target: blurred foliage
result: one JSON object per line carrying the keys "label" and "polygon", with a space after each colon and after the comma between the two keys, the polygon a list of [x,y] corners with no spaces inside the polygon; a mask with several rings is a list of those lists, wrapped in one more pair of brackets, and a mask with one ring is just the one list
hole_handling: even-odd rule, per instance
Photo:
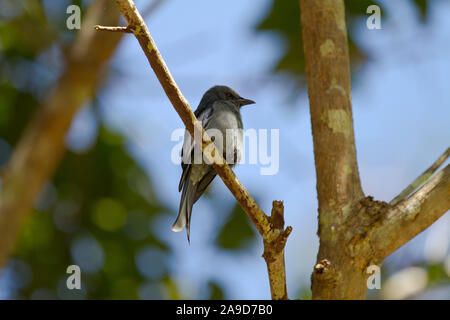
{"label": "blurred foliage", "polygon": [[236,203],[231,212],[231,215],[229,219],[225,224],[222,229],[218,234],[215,242],[217,246],[222,247],[220,248],[231,250],[235,250],[242,249],[247,247],[252,243],[256,236],[255,229],[251,226],[248,218],[246,214],[238,203]]}
{"label": "blurred foliage", "polygon": [[[2,54],[7,58],[13,58],[32,59],[40,52],[52,43],[55,39],[55,34],[50,26],[42,6],[38,1],[25,1],[21,3],[9,1],[5,1],[2,5],[3,12],[0,17],[2,23],[0,27],[0,39],[2,46]],[[12,19],[8,19],[8,15],[13,15],[20,14]]]}
{"label": "blurred foliage", "polygon": [[209,289],[210,293],[209,296],[209,300],[222,300],[224,299],[224,295],[223,291],[219,285],[215,282],[211,281],[208,284]]}
{"label": "blurred foliage", "polygon": [[[424,270],[426,274],[426,285],[422,288],[406,298],[407,299],[429,299],[429,297],[434,297],[431,299],[446,299],[445,293],[437,293],[438,290],[445,288],[447,293],[450,292],[450,273],[446,268],[445,257],[441,257],[445,259],[441,261],[430,261],[425,258],[417,261],[411,265],[409,264],[404,264],[404,261],[397,261],[397,266],[395,262],[391,261],[394,265],[383,263],[383,267],[381,270],[381,290],[368,290],[368,297],[372,299],[378,299],[382,296],[382,292],[386,289],[385,284],[400,273],[412,267]],[[404,288],[399,288],[398,290],[404,290]]]}
{"label": "blurred foliage", "polygon": [[[167,245],[158,239],[150,227],[153,219],[167,211],[155,195],[152,184],[147,175],[126,151],[126,140],[120,134],[109,129],[101,118],[97,117],[98,132],[96,141],[90,149],[82,153],[67,152],[52,179],[48,182],[34,206],[33,212],[23,225],[8,267],[5,272],[11,282],[9,293],[12,298],[106,299],[179,298],[176,285],[170,278],[168,258],[171,252]],[[71,2],[63,0],[59,19],[49,21],[46,9],[41,1],[28,0],[19,2],[13,1],[2,2],[0,18],[0,165],[5,166],[26,125],[34,114],[39,111],[53,81],[57,81],[58,76],[65,62],[51,59],[55,50],[62,53],[67,42],[65,23],[65,9]],[[80,265],[82,272],[82,290],[68,290],[66,286],[66,268],[72,264]],[[50,73],[57,75],[46,82],[42,81]]]}
{"label": "blurred foliage", "polygon": [[312,293],[310,288],[308,287],[302,287],[300,290],[298,295],[300,300],[312,300]]}
{"label": "blurred foliage", "polygon": [[431,0],[412,0],[418,9],[420,13],[421,18],[424,22],[427,18],[427,16],[429,7],[429,3],[427,3]]}
{"label": "blurred foliage", "polygon": [[[305,74],[305,63],[303,51],[302,32],[300,21],[300,12],[299,1],[283,0],[273,0],[272,5],[266,15],[256,27],[256,32],[270,32],[274,33],[284,41],[284,48],[280,56],[275,63],[272,72],[284,74],[293,79],[299,88],[304,88],[306,83]],[[381,0],[345,0],[346,14],[351,68],[353,72],[361,68],[363,64],[369,57],[369,53],[363,51],[356,41],[356,32],[361,24],[361,20],[368,16],[366,13],[367,7],[374,4],[380,6],[383,18],[387,17],[389,13],[386,13]],[[422,19],[425,20],[429,5],[429,1],[423,0],[410,0],[419,9]],[[278,45],[277,41],[272,44]],[[362,25],[365,27],[365,20]]]}
{"label": "blurred foliage", "polygon": [[423,264],[423,266],[427,271],[429,283],[431,285],[440,285],[445,284],[450,285],[450,275],[447,275],[445,264],[444,262],[440,263],[437,263]]}

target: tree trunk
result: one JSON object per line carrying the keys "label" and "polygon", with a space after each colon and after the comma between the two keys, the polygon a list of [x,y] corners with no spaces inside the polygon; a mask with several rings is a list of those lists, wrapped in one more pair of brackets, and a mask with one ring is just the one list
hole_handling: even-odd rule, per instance
{"label": "tree trunk", "polygon": [[356,157],[350,93],[351,93],[349,54],[343,1],[335,0],[326,1],[300,0],[307,76],[314,149],[319,207],[319,228],[320,246],[317,263],[312,278],[313,299],[360,299],[365,297],[364,280],[361,265],[354,260],[342,240],[342,227],[346,218],[352,211],[353,204],[364,197],[360,183]]}

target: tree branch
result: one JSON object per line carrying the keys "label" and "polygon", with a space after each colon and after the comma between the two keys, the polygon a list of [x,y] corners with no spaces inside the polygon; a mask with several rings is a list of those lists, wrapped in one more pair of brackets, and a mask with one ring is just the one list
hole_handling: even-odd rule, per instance
{"label": "tree branch", "polygon": [[96,29],[94,30],[101,31],[118,32],[126,33],[130,33],[134,32],[128,27],[126,27],[116,26],[117,27],[103,26],[97,25],[93,27]]}
{"label": "tree branch", "polygon": [[424,183],[430,179],[433,175],[439,168],[447,159],[450,155],[450,146],[432,165],[419,176],[409,185],[397,196],[388,204],[395,205],[406,198],[409,195],[417,188]]}
{"label": "tree branch", "polygon": [[264,250],[263,257],[266,261],[269,277],[270,286],[272,294],[272,299],[279,300],[284,300],[288,299],[285,275],[285,267],[284,250],[287,239],[292,230],[292,226],[288,226],[283,232],[284,224],[284,206],[282,201],[273,201],[271,217],[271,220],[274,227],[281,231],[276,239],[272,241],[264,240]]}
{"label": "tree branch", "polygon": [[407,199],[400,202],[387,211],[384,218],[381,223],[376,225],[369,235],[374,252],[376,252],[380,259],[383,259],[431,225],[450,209],[450,165],[447,165],[444,169],[439,172],[430,180],[412,195]]}
{"label": "tree branch", "polygon": [[[291,228],[285,230],[275,227],[271,222],[271,218],[266,215],[258,205],[227,164],[220,153],[202,127],[200,122],[196,118],[186,99],[185,99],[168,69],[155,43],[148,30],[146,25],[132,0],[116,0],[117,3],[128,24],[128,28],[132,30],[167,96],[188,130],[192,137],[202,137],[202,141],[198,141],[207,160],[214,168],[225,184],[237,200],[263,238],[265,249],[271,251],[271,247],[277,242],[284,241],[282,247],[284,248],[285,239],[290,232]],[[287,298],[286,289],[284,264],[284,250],[278,250],[276,253],[275,262],[268,266],[272,297],[273,299]],[[281,234],[286,235],[280,239]],[[280,275],[274,278],[274,274]],[[283,263],[280,263],[282,257]]]}

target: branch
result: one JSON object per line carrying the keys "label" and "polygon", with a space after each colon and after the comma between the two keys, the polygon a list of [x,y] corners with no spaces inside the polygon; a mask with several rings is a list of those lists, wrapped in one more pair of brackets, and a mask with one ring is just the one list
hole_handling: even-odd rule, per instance
{"label": "branch", "polygon": [[379,257],[383,259],[431,225],[450,209],[450,165],[447,165],[444,169],[439,172],[430,180],[412,195],[407,199],[400,202],[389,210],[380,224],[376,225],[369,236],[371,239],[371,244]]}
{"label": "branch", "polygon": [[144,22],[132,0],[116,0],[122,13],[127,21],[128,27],[134,34],[139,42],[167,96],[177,112],[180,116],[187,129],[193,137],[202,136],[201,146],[203,151],[208,148],[209,152],[204,153],[207,160],[214,168],[241,205],[252,221],[261,235],[266,234],[271,232],[269,219],[255,201],[238,179],[227,164],[220,153],[214,145],[210,146],[212,142],[210,138],[206,133],[192,111],[187,101],[182,94],[171,74]]}
{"label": "branch", "polygon": [[430,179],[433,175],[439,168],[447,159],[450,155],[450,146],[430,167],[419,176],[409,185],[397,196],[388,204],[395,205],[406,198],[410,194],[417,188],[424,183]]}
{"label": "branch", "polygon": [[287,300],[288,298],[286,285],[285,268],[284,250],[287,239],[292,230],[292,226],[288,226],[283,232],[284,224],[284,206],[282,201],[273,201],[273,204],[271,216],[271,220],[274,227],[281,231],[276,239],[270,242],[265,240],[264,243],[264,250],[263,257],[266,261],[269,277],[270,286],[272,294],[272,299],[277,300]]}
{"label": "branch", "polygon": [[[95,30],[100,31],[118,32],[127,33],[133,33],[133,32],[128,26],[124,27],[120,26],[112,26],[114,27],[96,25],[94,28]],[[153,0],[143,11],[143,12],[142,16],[145,17],[149,16],[157,10],[165,1],[166,0]]]}
{"label": "branch", "polygon": [[[127,33],[133,33],[133,32],[129,26],[124,27],[120,26],[111,26],[113,27],[96,25],[94,28],[95,30],[100,31],[118,32]],[[158,9],[165,1],[166,0],[153,0],[148,6],[148,7],[143,10],[143,15],[141,16],[146,17],[150,15]]]}
{"label": "branch", "polygon": [[57,166],[64,152],[64,137],[71,123],[72,119],[81,106],[87,101],[99,86],[103,78],[107,62],[113,53],[121,38],[119,35],[100,36],[97,32],[92,32],[92,26],[96,20],[106,24],[113,24],[119,22],[120,12],[107,0],[98,0],[91,3],[83,22],[82,28],[78,33],[76,38],[67,56],[65,70],[51,92],[46,98],[43,106],[38,111],[28,125],[16,147],[7,166],[0,194],[0,233],[2,241],[0,243],[0,266],[5,264],[17,235],[20,224],[31,211],[34,200],[39,193],[44,183],[51,175]]}
{"label": "branch", "polygon": [[[266,215],[235,175],[202,127],[200,122],[196,118],[186,99],[185,99],[168,69],[155,43],[148,30],[146,25],[132,0],[116,0],[117,3],[128,24],[128,28],[133,32],[138,41],[168,98],[179,115],[192,137],[202,137],[200,144],[207,160],[214,168],[225,184],[237,200],[263,238],[265,246],[270,244],[270,246],[279,241],[281,241],[280,234],[284,233],[287,238],[291,228],[288,227],[285,231],[274,226],[271,222],[271,218]],[[273,273],[269,272],[271,287],[272,298],[287,298],[286,293],[282,286],[272,286],[272,280]],[[282,280],[286,289],[284,264],[278,264],[278,268],[282,266],[283,270],[276,271],[283,276],[273,280],[277,283]],[[276,259],[280,260],[280,255],[284,257],[284,250],[278,250]],[[284,248],[285,239],[282,247]],[[207,147],[209,151],[206,152]]]}
{"label": "branch", "polygon": [[93,27],[96,29],[94,30],[101,31],[117,32],[128,33],[132,33],[133,31],[128,27],[120,27],[122,26],[113,27],[103,26],[97,25]]}

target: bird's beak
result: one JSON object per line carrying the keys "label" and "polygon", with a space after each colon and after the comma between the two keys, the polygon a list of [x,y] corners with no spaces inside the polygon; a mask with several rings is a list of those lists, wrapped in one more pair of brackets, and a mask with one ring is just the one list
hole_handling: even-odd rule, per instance
{"label": "bird's beak", "polygon": [[242,98],[240,98],[237,100],[239,104],[241,107],[245,105],[254,104],[255,102],[255,101],[248,99]]}

